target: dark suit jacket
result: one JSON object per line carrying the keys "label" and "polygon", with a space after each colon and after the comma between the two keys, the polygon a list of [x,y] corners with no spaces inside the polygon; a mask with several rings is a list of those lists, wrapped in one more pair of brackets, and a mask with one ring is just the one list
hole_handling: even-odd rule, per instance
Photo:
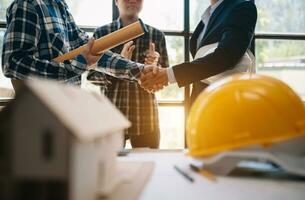
{"label": "dark suit jacket", "polygon": [[[217,7],[210,18],[207,29],[203,38],[200,43],[199,48],[206,45],[218,42],[219,44],[214,53],[212,53],[202,58],[200,58],[191,62],[187,62],[174,66],[173,67],[174,75],[180,88],[181,87],[193,83],[193,89],[191,99],[193,101],[207,85],[199,81],[233,68],[238,62],[250,46],[254,33],[257,17],[257,12],[255,4],[253,2],[245,0],[224,0],[224,2]],[[190,42],[190,50],[193,57],[195,56],[197,50],[197,40],[200,33],[204,27],[204,25],[201,21],[195,30]]]}

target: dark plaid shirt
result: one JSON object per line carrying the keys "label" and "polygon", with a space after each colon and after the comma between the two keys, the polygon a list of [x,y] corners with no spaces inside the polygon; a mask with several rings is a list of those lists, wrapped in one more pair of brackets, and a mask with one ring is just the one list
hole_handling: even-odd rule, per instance
{"label": "dark plaid shirt", "polygon": [[[75,23],[64,0],[15,0],[7,10],[7,29],[4,38],[2,57],[2,66],[5,76],[15,79],[24,79],[30,76],[38,76],[57,80],[74,84],[79,84],[81,79],[81,75],[86,69],[86,64],[84,59],[75,59],[59,63],[51,60],[88,42],[88,35],[80,29]],[[132,62],[122,58],[120,55],[107,51],[100,59],[97,64],[97,70],[122,78],[134,80],[136,79],[143,65]]]}
{"label": "dark plaid shirt", "polygon": [[[157,103],[154,95],[146,92],[136,83],[119,80],[109,76],[105,76],[104,74],[95,72],[90,72],[87,79],[96,84],[101,85],[102,89],[107,97],[119,108],[132,123],[132,127],[125,132],[129,135],[159,134],[158,112],[157,107]],[[143,63],[148,52],[149,48],[149,43],[151,42],[155,43],[156,51],[160,53],[160,58],[158,62],[162,67],[168,67],[168,57],[166,47],[165,37],[163,33],[157,29],[145,24],[144,23],[145,34],[142,36],[134,40],[135,49],[131,60],[136,62]],[[99,38],[117,30],[123,27],[119,19],[109,24],[101,27],[100,27],[95,31],[94,36],[95,38]],[[111,50],[114,52],[119,53],[122,51],[123,45],[121,45]],[[105,82],[111,82],[104,91]]]}

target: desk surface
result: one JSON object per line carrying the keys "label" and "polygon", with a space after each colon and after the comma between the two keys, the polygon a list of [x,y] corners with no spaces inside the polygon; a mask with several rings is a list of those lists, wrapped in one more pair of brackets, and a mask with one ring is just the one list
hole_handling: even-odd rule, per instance
{"label": "desk surface", "polygon": [[[273,199],[278,200],[305,200],[305,182],[295,181],[262,179],[248,178],[226,177],[217,177],[217,181],[213,182],[191,171],[187,166],[187,159],[181,151],[169,151],[135,150],[125,157],[119,157],[119,160],[134,161],[155,161],[155,168],[149,181],[141,194],[140,199],[143,200],[157,200],[168,199],[183,200],[187,199],[194,200],[198,199],[229,200],[243,200],[245,199],[250,200],[252,199],[267,200]],[[195,180],[193,183],[189,181],[176,171],[173,166],[176,164],[183,167]]]}

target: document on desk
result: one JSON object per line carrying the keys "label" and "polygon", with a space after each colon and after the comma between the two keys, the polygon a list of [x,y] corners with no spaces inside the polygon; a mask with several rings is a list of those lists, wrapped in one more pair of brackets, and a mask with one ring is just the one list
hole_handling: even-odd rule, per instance
{"label": "document on desk", "polygon": [[209,171],[203,168],[203,163],[201,162],[199,162],[193,159],[188,158],[185,162],[175,165],[174,166],[175,169],[183,176],[188,180],[191,182],[195,182],[195,180],[192,176],[191,174],[195,172],[197,174],[206,179],[210,181],[215,182],[217,181],[216,175]]}
{"label": "document on desk", "polygon": [[149,180],[155,166],[155,163],[150,161],[118,161],[118,167],[117,172],[118,176],[122,177],[123,179],[122,183],[121,183],[111,195],[107,197],[100,197],[99,200],[131,200],[138,199],[145,186]]}

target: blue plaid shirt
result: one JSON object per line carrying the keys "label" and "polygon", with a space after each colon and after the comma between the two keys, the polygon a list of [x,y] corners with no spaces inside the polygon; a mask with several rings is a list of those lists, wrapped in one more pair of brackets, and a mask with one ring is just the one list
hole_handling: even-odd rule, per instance
{"label": "blue plaid shirt", "polygon": [[[86,70],[87,66],[83,59],[76,59],[59,63],[51,60],[78,47],[88,42],[88,35],[77,26],[72,17],[64,0],[15,0],[7,10],[7,29],[4,38],[2,57],[2,66],[5,76],[14,79],[24,79],[30,76],[38,76],[75,84],[80,84],[81,74]],[[140,72],[144,65],[140,64],[124,59],[120,55],[107,51],[100,59],[97,63],[97,70],[119,78],[133,80],[137,79]]]}

